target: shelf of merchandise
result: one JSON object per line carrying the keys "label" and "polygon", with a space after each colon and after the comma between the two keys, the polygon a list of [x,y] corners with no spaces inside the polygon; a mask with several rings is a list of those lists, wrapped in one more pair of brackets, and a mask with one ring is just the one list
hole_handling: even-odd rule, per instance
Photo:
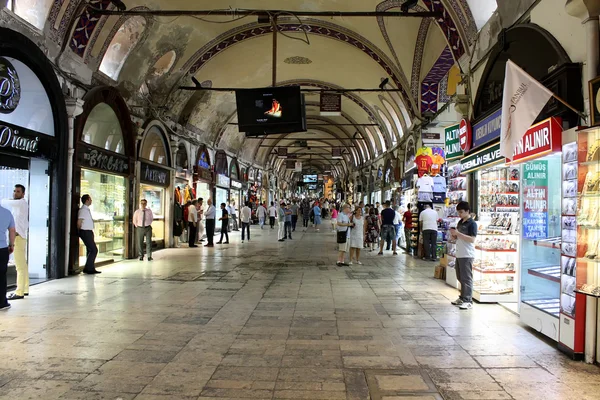
{"label": "shelf of merchandise", "polygon": [[[448,220],[450,226],[455,226],[461,218],[455,214],[455,207],[461,199],[466,200],[468,199],[467,183],[467,176],[463,175],[460,170],[461,166],[460,162],[448,167],[447,195],[450,205],[446,209],[447,214],[444,219]],[[446,268],[446,283],[453,288],[459,289],[460,285],[456,277],[456,272],[452,263],[456,263],[456,256],[449,254],[452,250],[449,250],[457,245],[452,242],[447,242],[446,247],[447,256],[449,260],[449,264]],[[458,185],[458,189],[452,189]],[[459,188],[464,186],[464,189]]]}
{"label": "shelf of merchandise", "polygon": [[534,308],[550,315],[558,319],[560,311],[560,299],[534,299],[532,300],[526,300],[522,302],[522,303],[530,306]]}
{"label": "shelf of merchandise", "polygon": [[479,247],[476,247],[476,250],[479,250],[484,252],[499,253],[517,253],[517,250],[507,249],[500,249],[494,250],[496,249],[487,249]]}
{"label": "shelf of merchandise", "polygon": [[473,266],[473,270],[479,272],[487,274],[515,274],[515,271],[513,270],[490,270],[482,269],[478,267]]}
{"label": "shelf of merchandise", "polygon": [[534,241],[534,245],[537,246],[544,247],[560,249],[562,242],[561,236],[556,238],[541,239],[535,240]]}

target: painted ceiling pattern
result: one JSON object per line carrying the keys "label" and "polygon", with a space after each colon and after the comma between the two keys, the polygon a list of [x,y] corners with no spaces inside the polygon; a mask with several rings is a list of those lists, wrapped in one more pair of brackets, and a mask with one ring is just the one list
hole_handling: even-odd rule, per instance
{"label": "painted ceiling pattern", "polygon": [[[407,113],[399,117],[408,127],[412,121],[406,120],[407,115],[412,119],[425,112],[437,112],[438,102],[447,100],[446,91],[448,70],[462,57],[468,54],[477,33],[475,21],[466,0],[420,0],[414,11],[441,13],[439,18],[423,18],[415,31],[416,43],[409,53],[391,28],[399,19],[377,17],[378,35],[372,29],[344,19],[303,18],[299,21],[286,17],[280,17],[277,28],[283,33],[296,33],[301,32],[332,40],[327,56],[340,52],[359,51],[368,56],[373,65],[368,77],[364,75],[356,76],[356,87],[370,87],[380,76],[389,77],[389,87],[397,89],[399,97],[385,97],[393,103],[405,102],[397,108],[405,107]],[[63,44],[92,68],[97,68],[117,30],[128,17],[112,18],[98,16],[86,10],[86,4],[105,10],[114,8],[110,0],[55,0],[48,15],[48,36],[59,45]],[[177,53],[177,64],[160,79],[171,89],[165,99],[187,99],[191,97],[173,96],[179,85],[188,85],[190,76],[197,75],[202,81],[201,72],[208,64],[221,62],[219,56],[225,52],[252,45],[253,40],[273,33],[273,25],[255,22],[236,26],[226,30],[215,29],[215,36],[175,44],[172,49]],[[385,126],[374,110],[385,108],[380,98],[361,93],[344,93],[344,97],[352,102],[354,113],[365,113],[361,116],[346,114],[354,121],[372,121],[380,124],[379,131],[386,132]],[[406,0],[370,0],[354,3],[349,0],[348,11],[397,11]],[[316,68],[327,60],[318,59],[314,53],[306,54],[300,46],[297,51],[285,59],[282,63],[306,73],[306,68]],[[278,83],[278,85],[302,84],[302,86],[327,89],[339,89],[343,86],[331,79],[319,79],[318,69],[308,75]],[[160,0],[146,4],[123,0],[128,9],[175,8],[168,1]],[[435,50],[444,49],[440,54],[434,54],[427,44],[431,35],[441,33],[446,43]],[[133,52],[149,47],[148,42],[158,40],[148,28]],[[207,25],[189,19],[190,29],[205,33]],[[281,9],[296,9],[298,3],[282,0]],[[191,130],[215,138],[220,138],[220,134],[205,133],[200,127],[190,126]],[[261,8],[260,1],[250,0],[243,4],[248,8]],[[203,106],[204,118],[215,118],[211,107]],[[208,127],[224,126],[232,120],[230,116]],[[118,82],[112,81],[113,85],[119,85],[131,78],[119,75]],[[305,0],[314,7],[326,8],[315,0]],[[111,80],[96,74],[93,81],[107,82]],[[377,153],[366,140],[369,156]],[[225,8],[223,4],[214,2],[213,8]],[[162,55],[153,53],[149,59],[156,60]],[[412,65],[411,71],[404,71],[402,65]],[[389,147],[388,138],[383,133],[382,141]],[[175,110],[183,110],[183,106],[174,106]],[[318,114],[318,108],[312,107],[312,112]],[[213,96],[216,102],[222,97]],[[160,25],[161,20],[151,21]]]}

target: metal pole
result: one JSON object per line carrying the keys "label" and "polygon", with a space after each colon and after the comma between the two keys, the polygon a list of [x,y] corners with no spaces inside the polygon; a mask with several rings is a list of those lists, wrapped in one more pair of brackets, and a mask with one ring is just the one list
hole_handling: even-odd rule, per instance
{"label": "metal pole", "polygon": [[[398,89],[394,88],[386,89],[355,88],[349,89],[318,89],[302,88],[301,91],[304,92],[313,92],[336,93],[359,92],[379,92],[383,93],[388,92],[400,92],[404,89]],[[226,92],[234,92],[241,89],[263,89],[261,88],[215,88],[191,86],[180,86],[179,89],[183,90],[194,91],[203,90],[207,91]]]}
{"label": "metal pole", "polygon": [[272,61],[272,86],[275,87],[277,82],[277,37],[278,33],[277,24],[277,17],[276,15],[272,17],[273,34],[273,38]]}

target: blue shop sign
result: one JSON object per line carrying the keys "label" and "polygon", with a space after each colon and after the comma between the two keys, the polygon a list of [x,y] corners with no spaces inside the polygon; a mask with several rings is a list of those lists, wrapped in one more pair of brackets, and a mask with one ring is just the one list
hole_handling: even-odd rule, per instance
{"label": "blue shop sign", "polygon": [[475,148],[487,143],[501,136],[501,121],[502,109],[500,109],[495,112],[489,116],[474,125],[472,130],[473,134],[473,139],[472,148]]}

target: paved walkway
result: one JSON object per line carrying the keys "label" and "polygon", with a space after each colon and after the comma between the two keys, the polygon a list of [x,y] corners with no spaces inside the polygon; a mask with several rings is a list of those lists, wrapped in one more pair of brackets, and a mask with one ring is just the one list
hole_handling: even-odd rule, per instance
{"label": "paved walkway", "polygon": [[472,311],[460,311],[448,303],[457,293],[433,277],[433,265],[402,256],[363,254],[364,266],[337,268],[334,235],[328,231],[296,233],[293,241],[276,242],[276,230],[252,228],[252,241],[241,245],[237,231],[232,237],[231,244],[216,248],[172,249],[156,252],[154,262],[128,261],[102,268],[102,275],[73,277],[33,286],[27,299],[13,302],[13,308],[0,314],[0,398],[19,399],[270,399],[528,399],[598,399],[600,391],[600,368],[572,361],[519,324],[518,318],[498,305],[476,305]]}

